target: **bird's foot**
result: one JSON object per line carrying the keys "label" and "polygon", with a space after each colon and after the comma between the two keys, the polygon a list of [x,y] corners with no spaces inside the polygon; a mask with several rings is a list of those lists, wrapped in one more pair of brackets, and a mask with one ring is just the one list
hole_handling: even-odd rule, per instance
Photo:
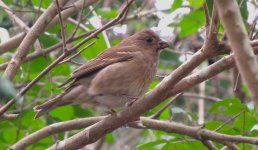
{"label": "bird's foot", "polygon": [[116,114],[116,111],[112,109],[110,109],[104,112],[109,115],[113,115]]}
{"label": "bird's foot", "polygon": [[134,102],[138,100],[138,97],[135,97],[126,95],[126,96],[128,100],[128,101],[125,105],[126,108],[131,106]]}

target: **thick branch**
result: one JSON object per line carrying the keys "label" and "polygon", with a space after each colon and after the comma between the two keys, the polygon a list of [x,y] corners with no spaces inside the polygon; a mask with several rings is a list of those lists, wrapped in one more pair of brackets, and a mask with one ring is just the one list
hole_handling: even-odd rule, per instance
{"label": "thick branch", "polygon": [[[230,55],[221,59],[215,63],[187,77],[182,80],[170,91],[169,95],[174,95],[192,87],[193,86],[206,80],[216,75],[225,70],[227,70],[231,68],[235,65],[234,56],[233,54]],[[254,50],[255,54],[258,54],[258,47],[255,47]]]}
{"label": "thick branch", "polygon": [[237,1],[233,0],[216,0],[215,2],[218,9],[219,15],[221,17],[231,48],[235,55],[236,63],[238,69],[242,77],[246,83],[251,94],[253,100],[256,106],[257,109],[258,107],[258,64],[256,58],[254,54],[251,46],[249,42],[249,39],[243,28],[243,23],[239,8],[238,4],[237,6]]}
{"label": "thick branch", "polygon": [[186,135],[200,140],[201,139],[209,140],[219,142],[217,143],[222,143],[226,141],[229,142],[239,143],[243,143],[258,144],[258,138],[246,137],[238,135],[228,135],[215,132],[200,128],[201,127],[194,127],[188,126],[181,124],[173,122],[163,121],[155,120],[147,118],[141,118],[141,121],[145,127],[146,126],[149,129],[151,129],[163,131],[170,133],[176,133]]}
{"label": "thick branch", "polygon": [[97,117],[81,119],[77,119],[69,121],[56,123],[46,127],[31,134],[25,137],[21,140],[14,144],[10,149],[16,150],[21,149],[25,149],[26,147],[35,143],[42,139],[57,133],[73,130],[80,129],[87,127],[101,120],[106,117],[102,116],[104,117]]}
{"label": "thick branch", "polygon": [[27,33],[24,32],[20,33],[14,36],[7,41],[2,43],[0,43],[0,54],[2,54],[9,51],[11,49],[16,47],[21,43],[23,38],[24,38],[26,34]]}
{"label": "thick branch", "polygon": [[[201,137],[203,140],[210,140],[215,141],[220,143],[229,142],[234,142],[238,143],[241,142],[243,143],[258,144],[258,138],[240,136],[232,135],[221,134],[214,131],[210,131],[205,129],[200,129],[199,127],[195,127],[189,126],[174,122],[160,121],[153,119],[152,119],[145,117],[141,117],[140,121],[134,122],[127,124],[131,127],[136,128],[143,128],[138,124],[140,123],[144,125],[144,128],[158,130],[171,133],[175,133],[189,136],[199,140],[200,140]],[[36,143],[37,142],[42,139],[57,133],[85,128],[90,126],[106,118],[106,116],[102,116],[98,117],[94,117],[90,118],[78,119],[62,122],[56,123],[48,126],[29,135],[19,141],[10,148],[13,150],[20,149],[24,149],[29,146]]]}

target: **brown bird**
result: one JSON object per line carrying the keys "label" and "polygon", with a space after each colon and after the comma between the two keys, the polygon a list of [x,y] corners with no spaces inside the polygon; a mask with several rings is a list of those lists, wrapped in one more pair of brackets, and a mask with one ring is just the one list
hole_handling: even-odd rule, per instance
{"label": "brown bird", "polygon": [[114,108],[124,106],[129,103],[131,103],[144,94],[156,72],[160,50],[168,47],[168,44],[160,39],[154,32],[148,29],[145,29],[123,40],[120,44],[106,50],[100,54],[94,59],[81,66],[73,72],[72,76],[63,83],[60,88],[70,82],[72,82],[64,91],[64,92],[58,95],[41,105],[34,107],[34,109],[37,113],[35,118],[37,118],[57,107],[70,104],[74,104],[87,103],[87,104],[105,106],[111,109]]}

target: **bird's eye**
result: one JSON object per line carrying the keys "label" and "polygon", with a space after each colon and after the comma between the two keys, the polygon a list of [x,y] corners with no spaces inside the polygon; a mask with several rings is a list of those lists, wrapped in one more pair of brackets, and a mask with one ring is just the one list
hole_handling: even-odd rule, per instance
{"label": "bird's eye", "polygon": [[147,40],[145,40],[149,43],[152,43],[153,39],[151,38],[147,38]]}

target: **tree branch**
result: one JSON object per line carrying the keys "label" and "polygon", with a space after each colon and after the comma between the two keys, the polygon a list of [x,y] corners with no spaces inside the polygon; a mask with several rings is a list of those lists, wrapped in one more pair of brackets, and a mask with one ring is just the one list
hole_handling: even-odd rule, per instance
{"label": "tree branch", "polygon": [[214,1],[218,9],[219,15],[221,17],[229,42],[231,48],[235,55],[236,63],[238,69],[242,77],[246,83],[248,88],[250,91],[253,101],[255,104],[256,108],[258,108],[258,64],[255,56],[252,50],[252,48],[249,42],[249,39],[247,35],[243,29],[243,23],[239,8],[237,4],[237,1],[233,0],[217,0],[215,1]]}
{"label": "tree branch", "polygon": [[[41,33],[44,31],[47,25],[52,19],[52,18],[56,16],[57,13],[56,10],[54,3],[53,3],[48,7],[47,11],[42,14],[36,22],[31,28],[28,33],[23,40],[17,49],[17,50],[14,56],[11,60],[6,69],[4,73],[4,77],[9,80],[12,80],[16,74],[20,66],[22,61],[29,51],[31,46],[35,41],[40,34]],[[60,4],[60,6],[63,6],[69,0],[63,0]]]}
{"label": "tree branch", "polygon": [[[215,63],[195,73],[194,73],[187,77],[182,80],[176,84],[174,88],[171,90],[170,91],[169,95],[174,95],[183,91],[190,88],[191,87],[208,79],[216,75],[225,70],[227,70],[231,68],[235,65],[234,56],[233,54],[230,55],[225,57],[221,59]],[[258,47],[255,47],[254,50],[255,54],[258,54]]]}
{"label": "tree branch", "polygon": [[31,145],[37,142],[42,139],[52,135],[55,134],[62,132],[73,130],[80,129],[87,127],[105,118],[105,116],[99,116],[101,117],[96,117],[80,119],[76,119],[74,120],[56,123],[48,126],[33,133],[25,137],[9,148],[13,150],[24,149],[30,145]]}
{"label": "tree branch", "polygon": [[6,41],[2,43],[0,43],[0,54],[6,53],[7,52],[11,49],[17,47],[22,41],[22,40],[26,35],[25,31],[23,32],[22,32],[14,36]]}
{"label": "tree branch", "polygon": [[9,120],[16,119],[18,116],[18,114],[5,114],[1,116],[0,117],[0,121]]}
{"label": "tree branch", "polygon": [[[148,118],[146,117],[142,117],[141,116],[140,121],[134,122],[129,123],[128,126],[135,128],[148,129],[158,130],[170,133],[175,133],[189,136],[194,138],[198,140],[200,140],[200,138],[205,141],[209,140],[214,141],[221,143],[230,142],[240,143],[241,142],[243,143],[258,144],[258,138],[251,137],[247,137],[236,135],[230,135],[218,133],[214,131],[210,131],[206,129],[200,129],[200,127],[195,127],[189,126],[174,122],[162,121],[157,120]],[[19,149],[24,149],[29,146],[51,135],[67,131],[75,130],[85,128],[90,126],[108,117],[106,116],[100,116],[98,117],[94,117],[81,119],[77,119],[63,122],[56,123],[48,126],[33,133],[25,137],[13,145],[10,149],[14,150]],[[138,124],[144,124],[144,128]]]}
{"label": "tree branch", "polygon": [[245,137],[240,135],[228,135],[219,133],[198,127],[187,126],[185,125],[173,122],[163,121],[150,119],[145,117],[144,119],[142,116],[141,120],[142,124],[147,127],[145,128],[151,129],[158,130],[170,133],[176,133],[186,135],[194,138],[200,140],[200,138],[202,139],[214,141],[219,143],[230,142],[239,143],[243,143],[258,144],[258,138],[249,137]]}
{"label": "tree branch", "polygon": [[55,0],[56,4],[56,8],[58,13],[58,17],[61,28],[61,34],[63,47],[63,51],[66,52],[67,50],[66,44],[65,29],[62,16],[61,13],[60,6],[58,0]]}

